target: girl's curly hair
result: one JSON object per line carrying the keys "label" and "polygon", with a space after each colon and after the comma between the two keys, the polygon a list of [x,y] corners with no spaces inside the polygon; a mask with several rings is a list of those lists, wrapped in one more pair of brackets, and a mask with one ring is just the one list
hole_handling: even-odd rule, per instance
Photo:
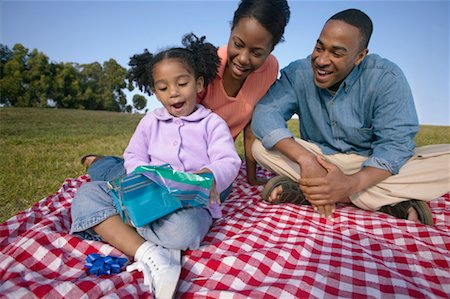
{"label": "girl's curly hair", "polygon": [[133,55],[130,59],[129,65],[130,67],[127,77],[130,82],[138,86],[141,91],[146,92],[152,96],[154,88],[153,67],[159,62],[166,59],[177,59],[183,63],[194,75],[196,79],[203,76],[205,88],[216,76],[220,63],[220,59],[217,53],[217,47],[205,41],[206,36],[198,37],[194,33],[190,33],[183,36],[182,41],[183,47],[176,47],[167,49],[155,54],[149,53],[146,48],[143,53]]}

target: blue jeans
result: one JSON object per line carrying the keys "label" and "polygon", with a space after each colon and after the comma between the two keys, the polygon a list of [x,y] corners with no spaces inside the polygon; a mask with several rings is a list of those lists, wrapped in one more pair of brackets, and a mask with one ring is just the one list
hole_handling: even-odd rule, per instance
{"label": "blue jeans", "polygon": [[[146,240],[156,244],[167,248],[183,250],[191,249],[194,250],[199,248],[201,242],[209,230],[213,220],[209,212],[204,208],[196,207],[180,209],[168,215],[142,227],[136,228],[136,231]],[[70,233],[75,234],[85,239],[96,240],[102,241],[100,236],[96,234],[92,228],[114,215],[119,214],[105,181],[96,181],[84,184],[78,191],[73,199],[71,208],[72,224]]]}
{"label": "blue jeans", "polygon": [[[87,171],[90,176],[92,181],[110,181],[121,177],[126,175],[126,171],[124,167],[124,162],[123,158],[112,156],[106,156],[96,161],[89,167]],[[221,202],[224,202],[231,191],[232,187],[232,183],[228,188],[221,192],[220,197]]]}
{"label": "blue jeans", "polygon": [[89,167],[87,171],[90,176],[92,181],[111,181],[117,178],[119,178],[125,175],[126,171],[124,167],[124,162],[123,158],[119,157],[111,156],[106,156],[96,161]]}

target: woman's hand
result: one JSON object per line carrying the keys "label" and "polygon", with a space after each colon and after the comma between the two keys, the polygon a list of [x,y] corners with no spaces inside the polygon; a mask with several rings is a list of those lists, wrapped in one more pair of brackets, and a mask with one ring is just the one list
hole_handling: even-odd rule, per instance
{"label": "woman's hand", "polygon": [[268,179],[264,177],[260,177],[254,176],[253,177],[247,176],[247,182],[251,185],[256,186],[261,185],[265,185],[267,183]]}
{"label": "woman's hand", "polygon": [[252,147],[253,143],[256,138],[253,133],[250,127],[249,123],[244,129],[244,149],[246,166],[247,178],[247,182],[251,185],[263,185],[269,180],[262,177],[258,177],[256,172],[257,164],[253,156],[252,151]]}

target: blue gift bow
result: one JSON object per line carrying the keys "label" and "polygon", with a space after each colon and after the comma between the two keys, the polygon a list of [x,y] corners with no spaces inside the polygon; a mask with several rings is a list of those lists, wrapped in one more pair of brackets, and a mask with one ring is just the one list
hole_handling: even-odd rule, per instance
{"label": "blue gift bow", "polygon": [[90,274],[94,274],[98,276],[115,274],[119,273],[121,269],[128,261],[129,259],[112,256],[103,256],[97,253],[93,253],[88,255],[84,267],[87,268]]}

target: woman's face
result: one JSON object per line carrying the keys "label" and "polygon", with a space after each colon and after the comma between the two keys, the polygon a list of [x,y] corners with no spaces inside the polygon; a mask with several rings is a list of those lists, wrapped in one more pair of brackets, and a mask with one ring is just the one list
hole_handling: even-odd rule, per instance
{"label": "woman's face", "polygon": [[259,68],[265,61],[273,49],[273,36],[255,19],[246,17],[241,19],[231,31],[227,49],[228,57],[226,70],[235,80],[244,81],[249,74]]}

